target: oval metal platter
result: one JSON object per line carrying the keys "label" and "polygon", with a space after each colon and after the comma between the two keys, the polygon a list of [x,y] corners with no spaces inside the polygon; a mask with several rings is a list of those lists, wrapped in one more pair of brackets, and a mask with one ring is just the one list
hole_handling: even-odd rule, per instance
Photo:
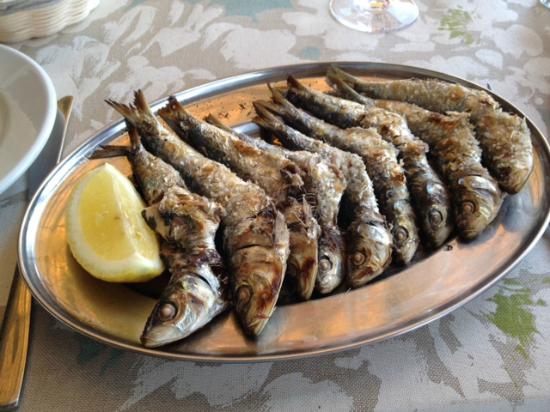
{"label": "oval metal platter", "polygon": [[[121,119],[97,134],[69,155],[46,179],[30,204],[22,225],[19,242],[19,261],[24,277],[37,301],[55,317],[77,331],[106,344],[146,354],[176,359],[229,362],[278,360],[316,355],[352,348],[402,334],[441,317],[478,295],[505,274],[522,259],[540,237],[549,220],[550,148],[540,131],[529,121],[535,153],[534,170],[525,188],[517,195],[507,197],[497,218],[481,236],[469,243],[459,242],[455,237],[439,250],[362,288],[306,302],[278,307],[259,339],[255,341],[244,338],[232,312],[217,318],[208,326],[183,341],[157,349],[146,349],[140,345],[139,336],[156,299],[148,291],[154,289],[154,283],[139,287],[105,283],[90,276],[72,258],[66,242],[64,210],[71,188],[84,173],[106,160],[88,160],[89,155],[101,144],[125,142],[125,125]],[[254,116],[251,101],[270,96],[265,83],[283,81],[290,73],[318,90],[329,90],[322,79],[329,62],[272,68],[219,80],[175,94],[199,118],[213,112],[229,125],[250,133],[258,132],[249,120]],[[378,63],[338,62],[339,66],[359,76],[381,78],[437,78],[476,88],[480,86],[452,76],[419,68]],[[107,160],[127,174],[131,172],[126,160],[120,158]],[[507,111],[525,116],[510,103],[486,90],[496,98]],[[151,105],[156,110],[165,104],[164,99]]]}

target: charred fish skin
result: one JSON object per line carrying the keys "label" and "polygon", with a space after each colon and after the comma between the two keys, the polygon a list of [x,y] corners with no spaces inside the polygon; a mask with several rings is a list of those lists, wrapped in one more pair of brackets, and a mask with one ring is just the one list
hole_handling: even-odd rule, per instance
{"label": "charred fish skin", "polygon": [[[289,234],[284,217],[276,208],[273,202],[262,189],[251,183],[244,182],[226,167],[203,156],[188,145],[173,132],[154,141],[163,147],[164,156],[182,173],[187,173],[197,187],[208,197],[222,204],[228,213],[224,223],[224,248],[227,252],[232,273],[233,295],[235,309],[245,332],[252,337],[256,337],[260,334],[274,310],[284,277],[289,250]],[[178,125],[181,119],[183,107],[173,99],[158,113],[169,125],[181,133]]]}
{"label": "charred fish skin", "polygon": [[368,173],[372,180],[375,192],[380,204],[382,212],[387,218],[392,227],[395,257],[398,262],[406,264],[411,261],[419,245],[419,237],[415,222],[416,218],[411,206],[404,172],[397,159],[397,152],[394,146],[382,139],[374,128],[367,129],[357,128],[342,129],[321,120],[296,107],[276,90],[272,89],[273,99],[279,106],[283,118],[297,128],[315,138],[344,150],[358,154],[363,159]]}
{"label": "charred fish skin", "polygon": [[479,112],[489,109],[498,109],[499,105],[490,95],[481,90],[467,88],[458,84],[443,81],[435,79],[402,79],[386,81],[367,81],[356,77],[335,66],[331,66],[328,72],[339,77],[354,88],[357,92],[362,93],[370,97],[387,100],[395,100],[409,102],[435,112],[457,111],[464,112]]}
{"label": "charred fish skin", "polygon": [[[169,282],[148,318],[141,336],[141,343],[147,347],[157,347],[183,339],[198,330],[229,307],[227,276],[223,264],[214,244],[214,239],[223,211],[220,206],[188,191],[183,180],[177,171],[165,162],[145,150],[136,129],[128,125],[131,147],[123,154],[129,158],[138,188],[149,208],[153,210],[154,219],[147,219],[147,212],[143,211],[147,221],[159,234],[163,234],[163,228],[169,228],[164,233],[165,240],[161,241],[161,255],[171,274]],[[173,240],[178,246],[170,245],[167,240]],[[175,209],[178,214],[166,213]]]}
{"label": "charred fish skin", "polygon": [[215,247],[214,238],[224,212],[219,205],[178,186],[173,186],[166,191],[161,201],[144,210],[145,219],[165,240],[161,245],[161,255],[171,273],[171,278],[149,317],[141,337],[142,344],[147,347],[158,347],[186,337],[202,327],[229,307],[229,281],[225,273],[223,262]]}
{"label": "charred fish skin", "polygon": [[321,232],[318,243],[318,257],[319,265],[315,286],[319,294],[326,294],[331,292],[342,282],[344,275],[345,253],[343,236],[337,225],[337,220],[340,203],[345,187],[344,179],[339,170],[331,168],[319,155],[305,151],[291,151],[245,134],[236,132],[224,125],[215,116],[209,115],[206,120],[212,124],[234,134],[238,138],[250,144],[267,153],[275,153],[293,161],[305,172],[304,181],[307,192],[303,198],[312,204],[315,216],[321,228]]}
{"label": "charred fish skin", "polygon": [[453,199],[455,222],[460,236],[465,240],[470,240],[478,236],[496,217],[502,204],[502,195],[498,183],[483,166],[481,162],[481,150],[475,137],[467,115],[462,113],[452,113],[445,115],[429,111],[412,104],[394,101],[377,100],[376,104],[384,108],[402,114],[407,120],[409,127],[421,138],[429,144],[435,161],[450,188],[450,192]]}
{"label": "charred fish skin", "polygon": [[[137,129],[146,148],[171,165],[185,178],[193,184],[194,190],[213,201],[218,203],[227,211],[223,220],[224,230],[224,245],[231,274],[231,284],[236,312],[245,332],[252,337],[258,336],[265,326],[274,309],[283,279],[288,255],[288,232],[284,218],[276,209],[273,203],[262,189],[251,183],[244,182],[226,167],[205,157],[180,139],[174,132],[157,120],[150,110],[142,93],[137,91],[134,106],[116,105],[117,110]],[[163,111],[166,118],[174,117],[177,122],[178,105],[173,103]]]}
{"label": "charred fish skin", "polygon": [[220,293],[214,292],[223,289],[218,277],[212,272],[212,263],[190,261],[187,255],[170,243],[164,242],[161,245],[161,255],[172,275],[169,283],[163,291],[159,300],[153,309],[147,321],[140,339],[143,345],[150,348],[162,346],[182,339],[209,323],[212,319],[225,311],[228,305],[227,299]]}
{"label": "charred fish skin", "polygon": [[499,110],[488,110],[476,118],[476,132],[483,151],[483,157],[492,174],[497,180],[503,190],[511,194],[518,193],[525,185],[533,169],[533,149],[529,129],[525,119]]}
{"label": "charred fish skin", "polygon": [[319,226],[313,215],[310,205],[299,198],[304,194],[304,184],[301,176],[303,172],[296,164],[283,156],[272,153],[265,153],[230,133],[213,125],[199,120],[180,108],[178,112],[178,121],[176,129],[180,137],[212,159],[222,163],[233,170],[241,178],[255,183],[273,198],[278,208],[284,216],[289,230],[290,254],[287,263],[287,272],[293,279],[298,293],[302,299],[307,300],[312,296],[317,274]]}
{"label": "charred fish skin", "polygon": [[328,71],[328,81],[339,93],[343,89],[352,101],[329,95],[308,88],[292,77],[288,78],[289,88],[287,94],[289,100],[320,118],[340,127],[346,128],[353,127],[376,128],[380,135],[398,149],[398,157],[402,161],[413,205],[424,236],[429,244],[434,248],[441,246],[451,234],[453,228],[450,197],[443,183],[428,161],[426,155],[428,151],[428,146],[411,133],[404,118],[400,115],[375,106],[373,102],[359,94],[349,86],[339,79],[331,76]]}
{"label": "charred fish skin", "polygon": [[359,156],[333,147],[319,140],[313,139],[286,125],[280,117],[273,115],[281,108],[269,102],[255,102],[254,105],[259,117],[253,121],[278,137],[286,147],[318,153],[337,170],[341,170],[345,178],[346,187],[345,196],[351,207],[352,219],[346,230],[347,244],[347,275],[350,286],[355,287],[362,286],[382,273],[391,262],[392,248],[392,238],[383,216],[379,213],[370,178],[366,172],[364,163]]}
{"label": "charred fish skin", "polygon": [[496,101],[485,91],[468,88],[460,85],[432,79],[425,80],[418,79],[395,80],[387,82],[370,82],[359,79],[337,68],[333,68],[340,76],[356,90],[369,96],[382,99],[404,101],[415,104],[432,111],[441,112],[454,111],[470,113],[471,119],[476,128],[476,136],[482,148],[485,161],[491,173],[497,180],[503,190],[511,194],[519,192],[528,180],[533,168],[533,151],[530,133],[525,120],[516,115],[504,112]]}

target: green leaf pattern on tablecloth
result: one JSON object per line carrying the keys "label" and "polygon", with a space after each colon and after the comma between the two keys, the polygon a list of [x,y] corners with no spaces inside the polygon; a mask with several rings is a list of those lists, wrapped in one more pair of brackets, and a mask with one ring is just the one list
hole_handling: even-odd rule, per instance
{"label": "green leaf pattern on tablecloth", "polygon": [[[128,101],[134,88],[142,88],[150,100],[215,79],[259,68],[312,61],[341,60],[379,61],[420,66],[461,76],[491,88],[517,105],[546,133],[550,116],[550,13],[533,0],[444,0],[418,0],[421,12],[419,20],[402,32],[375,35],[353,32],[336,22],[329,13],[326,0],[250,1],[136,1],[103,2],[87,20],[48,38],[29,41],[16,46],[39,61],[50,74],[59,95],[76,95],[75,114],[69,127],[70,149],[119,116],[102,103],[105,97]],[[410,334],[351,351],[303,361],[246,365],[221,365],[167,361],[116,351],[63,330],[50,337],[46,328],[38,328],[34,337],[34,364],[53,365],[68,375],[75,369],[82,370],[72,389],[87,387],[97,399],[101,390],[103,410],[164,409],[175,406],[187,410],[215,408],[262,410],[459,410],[467,401],[475,405],[489,405],[495,410],[521,406],[543,409],[533,402],[550,393],[550,364],[548,358],[550,283],[550,231],[522,263],[507,278],[459,310]],[[59,404],[39,400],[38,393],[55,392],[55,383],[44,380],[39,369],[31,369],[26,392],[29,409],[54,409]],[[54,354],[39,346],[44,340],[60,347],[69,342],[64,353]],[[65,403],[65,408],[76,410],[75,404]],[[42,311],[38,321],[48,322]]]}

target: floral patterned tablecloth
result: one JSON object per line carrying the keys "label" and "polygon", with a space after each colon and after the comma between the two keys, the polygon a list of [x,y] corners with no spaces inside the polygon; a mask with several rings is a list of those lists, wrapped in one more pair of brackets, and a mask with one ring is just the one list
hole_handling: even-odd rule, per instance
{"label": "floral patterned tablecloth", "polygon": [[[35,305],[33,313],[29,361],[21,410],[247,410],[457,410],[550,410],[550,233],[548,229],[535,248],[509,276],[473,301],[440,320],[405,335],[358,349],[312,359],[272,363],[233,365],[167,361],[112,349],[68,330]],[[132,89],[142,88],[150,100],[208,81],[264,67],[312,61],[360,60],[415,65],[454,74],[488,86],[523,109],[546,135],[550,124],[550,12],[534,0],[419,0],[420,19],[411,26],[396,33],[373,35],[352,31],[337,23],[328,13],[328,0],[176,0],[158,1],[105,1],[84,21],[50,37],[19,43],[13,46],[37,60],[51,76],[59,96],[70,94],[76,97],[74,114],[70,124],[68,152],[117,116],[103,102],[104,97],[128,101]],[[6,271],[15,263],[15,239],[24,204],[24,179],[0,198],[0,261]],[[0,282],[0,294],[6,294],[9,286]]]}

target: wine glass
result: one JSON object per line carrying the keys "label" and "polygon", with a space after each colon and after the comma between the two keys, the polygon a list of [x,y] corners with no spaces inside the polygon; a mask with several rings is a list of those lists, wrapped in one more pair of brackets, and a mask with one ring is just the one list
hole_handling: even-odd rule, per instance
{"label": "wine glass", "polygon": [[417,6],[413,0],[330,0],[329,7],[332,14],[339,22],[350,28],[361,31],[373,33],[398,30],[412,24],[418,17],[419,11]]}

